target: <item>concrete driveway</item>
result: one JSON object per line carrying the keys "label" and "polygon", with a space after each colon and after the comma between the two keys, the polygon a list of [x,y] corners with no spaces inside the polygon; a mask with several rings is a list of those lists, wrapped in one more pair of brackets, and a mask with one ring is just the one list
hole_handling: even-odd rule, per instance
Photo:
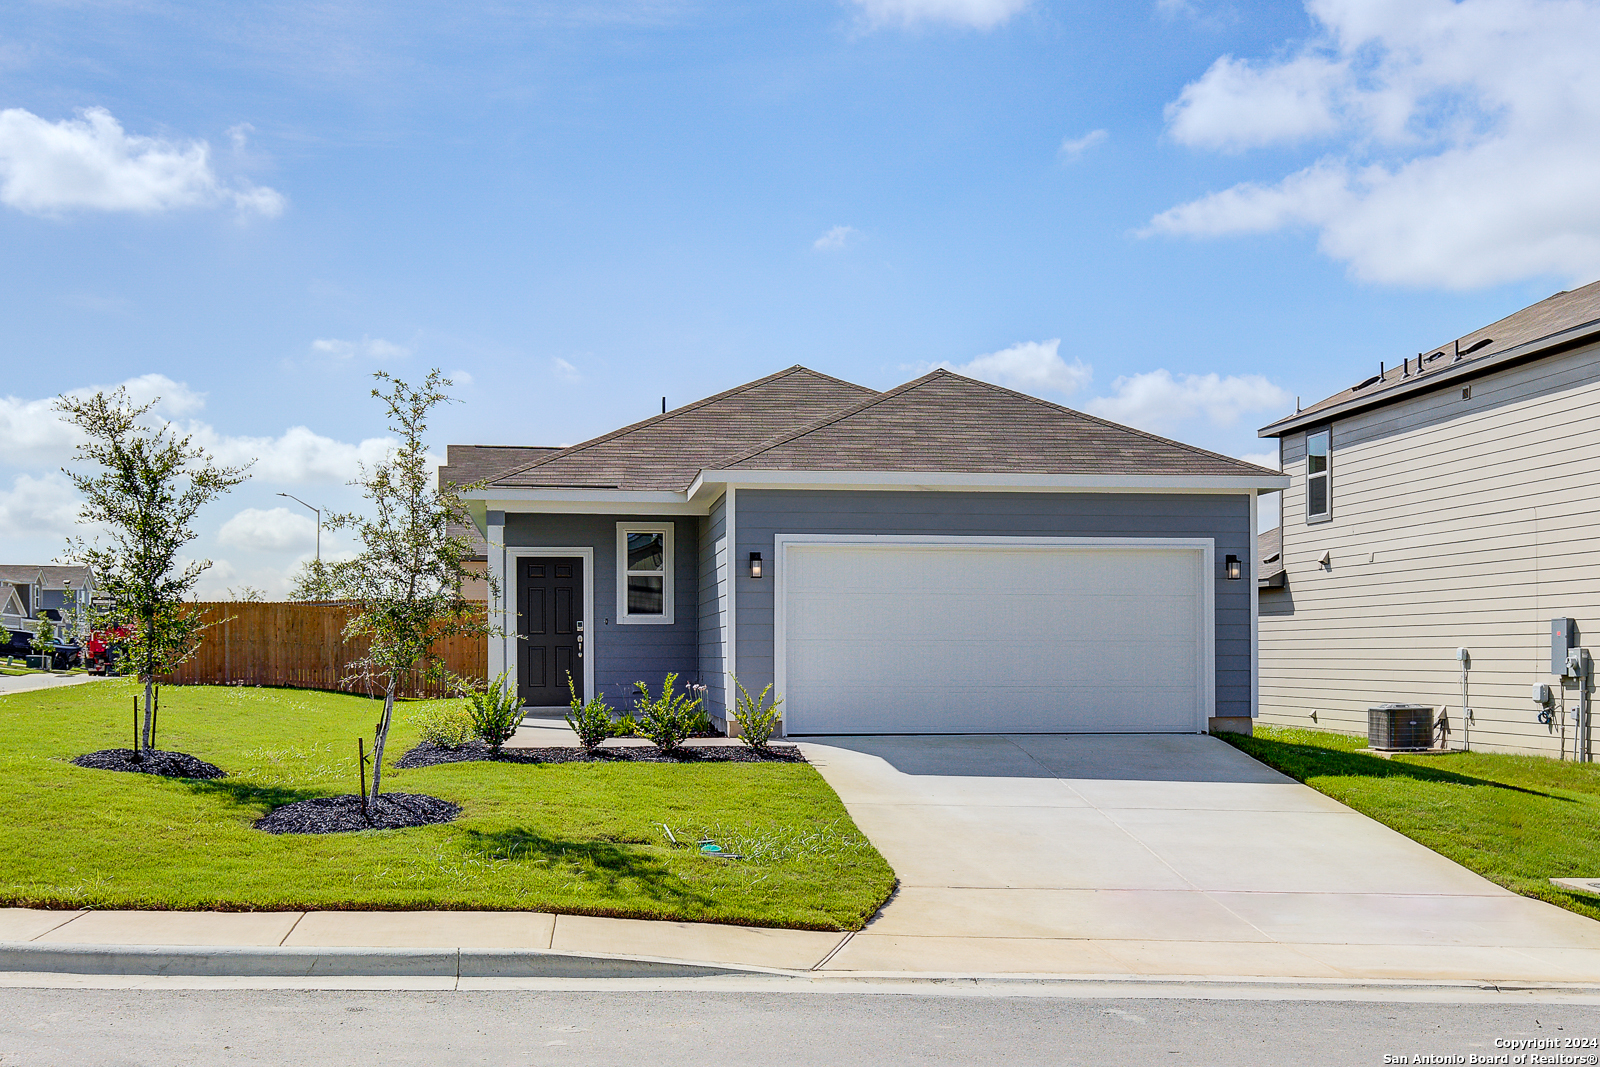
{"label": "concrete driveway", "polygon": [[844,738],[804,744],[804,750],[898,873],[902,887],[873,921],[823,965],[829,971],[1103,974],[1579,981],[1600,981],[1600,923],[1508,892],[1392,830],[1260,764],[1218,739],[1193,735],[1023,735]]}

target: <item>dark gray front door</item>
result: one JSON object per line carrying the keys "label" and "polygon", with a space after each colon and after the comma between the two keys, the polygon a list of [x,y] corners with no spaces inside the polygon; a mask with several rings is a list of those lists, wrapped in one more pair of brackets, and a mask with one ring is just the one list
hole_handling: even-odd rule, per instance
{"label": "dark gray front door", "polygon": [[568,674],[580,699],[583,695],[583,559],[574,557],[524,557],[518,560],[517,582],[518,684],[525,707],[555,707],[569,704]]}

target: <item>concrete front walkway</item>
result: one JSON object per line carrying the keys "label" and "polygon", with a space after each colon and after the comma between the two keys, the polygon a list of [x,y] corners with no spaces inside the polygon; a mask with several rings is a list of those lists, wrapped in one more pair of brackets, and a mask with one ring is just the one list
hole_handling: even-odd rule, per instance
{"label": "concrete front walkway", "polygon": [[901,888],[875,919],[827,962],[828,971],[1118,974],[1570,981],[1600,981],[1600,923],[1506,891],[1394,831],[1258,763],[1222,741],[1207,736],[1035,735],[837,738],[802,747],[900,877]]}

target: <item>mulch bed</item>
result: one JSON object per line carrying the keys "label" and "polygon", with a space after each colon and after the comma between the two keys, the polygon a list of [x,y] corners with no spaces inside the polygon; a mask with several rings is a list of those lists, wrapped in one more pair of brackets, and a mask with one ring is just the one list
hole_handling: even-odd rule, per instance
{"label": "mulch bed", "polygon": [[226,772],[212,764],[185,753],[151,750],[142,753],[131,749],[110,749],[81,755],[71,760],[73,764],[85,768],[151,774],[172,778],[213,779],[225,777]]}
{"label": "mulch bed", "polygon": [[760,762],[802,763],[806,760],[795,745],[772,745],[764,752],[745,746],[704,746],[684,747],[667,754],[653,746],[632,746],[586,750],[580,747],[544,748],[503,748],[497,755],[482,741],[471,741],[456,749],[446,749],[425,741],[405,754],[393,765],[398,769],[411,769],[450,763],[485,761],[524,764],[552,764],[582,762],[712,763],[719,762],[755,763]]}
{"label": "mulch bed", "polygon": [[379,829],[398,829],[453,821],[460,812],[459,805],[426,795],[399,793],[386,793],[367,803],[367,815],[363,814],[360,796],[353,795],[313,798],[276,807],[253,824],[256,829],[275,834],[324,834]]}

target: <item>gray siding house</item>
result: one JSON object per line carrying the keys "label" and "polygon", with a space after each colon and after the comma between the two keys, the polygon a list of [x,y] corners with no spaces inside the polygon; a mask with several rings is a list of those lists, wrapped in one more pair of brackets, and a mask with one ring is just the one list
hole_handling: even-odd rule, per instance
{"label": "gray siding house", "polygon": [[69,633],[81,628],[86,619],[89,600],[94,590],[93,572],[87,567],[68,565],[0,565],[0,625],[14,631],[31,631],[38,613],[43,610],[52,622],[66,624]]}
{"label": "gray siding house", "polygon": [[[1287,484],[1277,473],[940,370],[881,394],[798,366],[489,476],[487,486],[466,494],[484,537],[487,568],[500,590],[489,607],[504,635],[490,640],[490,671],[513,671],[527,707],[557,707],[568,702],[567,684],[627,709],[636,680],[656,686],[668,671],[705,686],[710,717],[725,727],[740,682],[753,693],[775,684],[789,734],[1248,730],[1255,706],[1255,497]],[[468,446],[451,446],[451,464],[472,454]]]}
{"label": "gray siding house", "polygon": [[[1282,526],[1260,537],[1262,720],[1364,733],[1368,706],[1386,701],[1428,704],[1448,715],[1452,745],[1511,752],[1574,754],[1578,682],[1551,673],[1551,620],[1575,618],[1580,642],[1600,644],[1600,545],[1594,514],[1600,467],[1600,282],[1552,297],[1431,351],[1404,357],[1354,386],[1260,430],[1280,443],[1281,467],[1292,481],[1283,498]],[[1532,699],[1538,684],[1551,687],[1551,706]],[[1467,649],[1465,672],[1456,651]]]}

